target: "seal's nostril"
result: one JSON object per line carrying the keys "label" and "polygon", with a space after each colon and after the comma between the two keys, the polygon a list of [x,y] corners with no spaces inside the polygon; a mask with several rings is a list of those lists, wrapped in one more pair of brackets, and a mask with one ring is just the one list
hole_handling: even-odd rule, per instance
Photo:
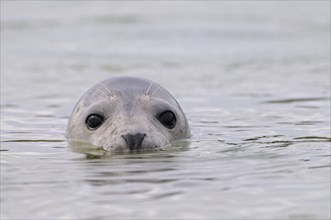
{"label": "seal's nostril", "polygon": [[145,139],[146,134],[144,133],[137,133],[135,134],[130,134],[122,135],[122,137],[125,141],[130,150],[140,150],[142,148],[142,144],[144,137]]}

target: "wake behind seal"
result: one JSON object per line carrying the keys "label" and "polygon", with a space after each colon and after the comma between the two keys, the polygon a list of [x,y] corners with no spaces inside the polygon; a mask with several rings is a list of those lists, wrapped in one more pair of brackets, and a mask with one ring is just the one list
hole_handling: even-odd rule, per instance
{"label": "wake behind seal", "polygon": [[155,149],[169,145],[171,141],[190,137],[190,128],[184,113],[180,106],[173,96],[164,88],[158,84],[150,80],[132,77],[115,77],[99,82],[88,90],[80,99],[74,108],[67,126],[66,137],[69,143],[85,143],[100,147],[107,151],[129,151],[151,149]]}

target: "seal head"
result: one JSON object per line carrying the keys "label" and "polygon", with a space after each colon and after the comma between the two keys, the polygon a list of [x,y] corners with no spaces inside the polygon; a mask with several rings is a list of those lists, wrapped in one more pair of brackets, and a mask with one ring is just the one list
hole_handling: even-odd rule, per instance
{"label": "seal head", "polygon": [[158,84],[152,81],[140,78],[130,77],[117,77],[105,80],[98,83],[89,89],[81,98],[76,105],[72,113],[67,127],[66,136],[69,143],[86,143],[102,148],[107,151],[129,151],[147,149],[156,149],[168,145],[174,140],[190,137],[190,129],[186,117],[178,103],[168,91]]}

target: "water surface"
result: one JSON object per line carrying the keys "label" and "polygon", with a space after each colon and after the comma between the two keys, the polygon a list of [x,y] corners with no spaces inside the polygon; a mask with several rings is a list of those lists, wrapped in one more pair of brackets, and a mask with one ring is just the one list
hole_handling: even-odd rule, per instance
{"label": "water surface", "polygon": [[[1,1],[1,219],[170,219],[330,219],[330,1],[216,2],[72,2]],[[116,154],[102,158],[73,152],[65,141],[64,134],[69,115],[79,97],[94,83],[109,77],[119,75],[141,76],[155,80],[171,91],[181,104],[188,117],[193,136],[186,145],[176,144],[162,151],[131,154]]]}

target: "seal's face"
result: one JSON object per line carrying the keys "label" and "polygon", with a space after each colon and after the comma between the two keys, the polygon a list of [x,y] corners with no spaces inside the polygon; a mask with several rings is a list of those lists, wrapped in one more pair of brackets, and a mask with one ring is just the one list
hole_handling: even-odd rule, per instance
{"label": "seal's face", "polygon": [[123,151],[147,149],[153,149],[168,145],[172,140],[189,137],[190,132],[187,120],[181,108],[174,98],[161,86],[151,81],[143,79],[130,77],[119,77],[106,80],[97,84],[87,91],[75,106],[68,124],[66,136],[69,142],[82,142],[89,143],[95,146],[101,146],[104,150],[111,151]]}

